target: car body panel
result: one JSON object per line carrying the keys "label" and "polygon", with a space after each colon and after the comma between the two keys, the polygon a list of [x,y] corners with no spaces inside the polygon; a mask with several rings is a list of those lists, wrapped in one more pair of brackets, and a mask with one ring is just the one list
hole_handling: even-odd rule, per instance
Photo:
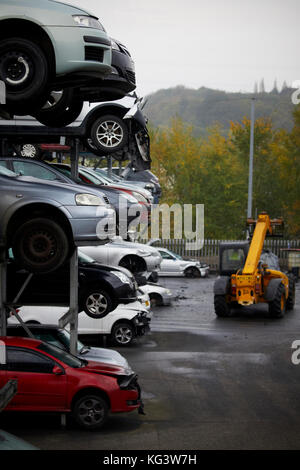
{"label": "car body panel", "polygon": [[151,295],[155,294],[159,295],[162,301],[162,304],[166,306],[171,304],[175,297],[175,295],[168,289],[155,283],[149,283],[145,285],[140,287],[139,286],[139,290],[151,297]]}
{"label": "car body panel", "polygon": [[184,260],[177,257],[174,253],[167,249],[159,247],[156,248],[161,253],[162,259],[161,268],[159,272],[158,271],[159,276],[185,276],[185,271],[189,268],[193,268],[191,267],[197,268],[199,272],[201,277],[207,277],[209,273],[209,266],[198,261],[188,260]]}
{"label": "car body panel", "polygon": [[[110,43],[110,39],[105,31],[100,29],[85,27],[77,25],[73,19],[72,15],[91,15],[84,10],[71,5],[47,0],[40,0],[38,2],[31,0],[13,0],[7,1],[1,0],[0,5],[1,5],[0,28],[1,26],[1,21],[14,19],[25,20],[39,26],[43,29],[50,39],[55,52],[56,72],[57,76],[75,73],[82,73],[91,72],[95,73],[101,77],[106,74],[111,72],[111,65],[112,55]],[[109,44],[94,44],[102,48],[104,53],[103,62],[89,61],[84,60],[85,35],[93,36],[101,40],[105,40]]]}

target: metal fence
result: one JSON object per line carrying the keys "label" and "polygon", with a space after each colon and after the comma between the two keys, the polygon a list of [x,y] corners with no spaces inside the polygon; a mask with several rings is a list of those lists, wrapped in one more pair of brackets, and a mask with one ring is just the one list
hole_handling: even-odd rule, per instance
{"label": "metal fence", "polygon": [[[190,240],[178,239],[164,239],[154,245],[155,246],[162,246],[180,255],[184,258],[190,258],[199,260],[205,262],[211,266],[211,270],[217,270],[218,266],[219,246],[220,242],[232,242],[237,240],[219,240],[205,239],[203,246],[200,250],[189,251],[187,248],[187,244]],[[284,248],[300,248],[300,240],[267,239],[266,238],[264,248],[269,249],[279,257],[280,265],[282,269],[287,269],[287,251],[283,251]]]}

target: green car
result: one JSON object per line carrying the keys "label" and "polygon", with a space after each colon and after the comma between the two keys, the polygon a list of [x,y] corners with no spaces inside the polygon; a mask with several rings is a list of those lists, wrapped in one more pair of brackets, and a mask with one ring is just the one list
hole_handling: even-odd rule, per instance
{"label": "green car", "polygon": [[87,84],[91,80],[104,77],[112,71],[111,64],[112,52],[111,41],[100,21],[95,16],[84,10],[53,0],[0,0],[0,79],[6,86],[6,104],[4,110],[14,114],[33,114],[44,105],[51,91],[68,87]]}

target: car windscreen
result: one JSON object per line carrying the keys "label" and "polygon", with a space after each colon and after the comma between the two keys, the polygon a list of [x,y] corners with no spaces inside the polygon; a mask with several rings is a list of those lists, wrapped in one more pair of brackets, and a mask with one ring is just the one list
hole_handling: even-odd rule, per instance
{"label": "car windscreen", "polygon": [[81,360],[60,348],[48,343],[41,343],[38,347],[38,349],[48,354],[64,363],[73,368],[80,368],[85,366],[86,365],[86,361]]}
{"label": "car windscreen", "polygon": [[0,166],[0,175],[3,176],[13,177],[17,177],[18,175],[12,171],[2,166]]}

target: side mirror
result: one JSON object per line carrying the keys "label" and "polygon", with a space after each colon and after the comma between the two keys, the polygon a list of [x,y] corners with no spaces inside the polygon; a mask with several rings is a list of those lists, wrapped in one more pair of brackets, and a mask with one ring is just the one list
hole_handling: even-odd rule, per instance
{"label": "side mirror", "polygon": [[55,365],[53,368],[52,373],[55,375],[63,375],[63,371],[59,366]]}

